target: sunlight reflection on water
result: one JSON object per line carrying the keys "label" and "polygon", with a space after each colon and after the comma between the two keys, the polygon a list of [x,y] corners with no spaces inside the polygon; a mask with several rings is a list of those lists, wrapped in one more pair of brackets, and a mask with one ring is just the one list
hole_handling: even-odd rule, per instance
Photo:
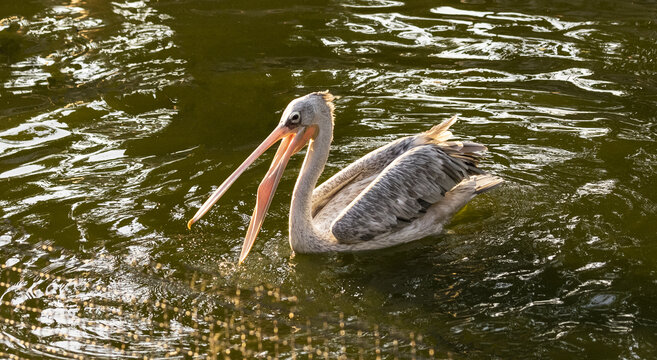
{"label": "sunlight reflection on water", "polygon": [[[419,358],[559,357],[586,352],[640,358],[652,352],[649,332],[657,328],[651,303],[654,293],[650,224],[657,210],[651,191],[657,162],[652,50],[644,41],[653,29],[649,11],[634,2],[617,11],[622,20],[611,18],[607,8],[545,11],[531,4],[410,4],[388,0],[309,4],[212,4],[202,1],[45,1],[30,15],[0,20],[0,56],[3,103],[0,148],[2,274],[0,356],[86,357],[129,356],[137,358],[226,356],[231,357],[367,357],[378,352],[384,357]],[[457,138],[485,143],[490,151],[482,166],[508,181],[500,191],[478,198],[456,216],[444,235],[376,253],[306,257],[290,253],[286,237],[288,201],[299,163],[292,163],[246,269],[234,264],[252,209],[252,196],[268,161],[258,162],[233,192],[191,232],[184,231],[185,220],[274,123],[282,105],[296,95],[328,88],[339,95],[334,143],[326,177],[372,149],[404,135],[416,133],[455,113],[462,114],[454,131]]]}

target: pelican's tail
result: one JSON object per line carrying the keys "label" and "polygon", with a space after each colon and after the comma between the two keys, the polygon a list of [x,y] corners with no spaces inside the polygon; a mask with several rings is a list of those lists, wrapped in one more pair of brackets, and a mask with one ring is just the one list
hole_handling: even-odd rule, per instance
{"label": "pelican's tail", "polygon": [[500,177],[489,174],[485,174],[483,175],[479,175],[475,176],[475,194],[480,194],[493,189],[497,187],[505,181]]}
{"label": "pelican's tail", "polygon": [[451,138],[452,134],[448,129],[452,125],[457,121],[459,115],[455,115],[447,120],[433,127],[429,130],[423,133],[424,136],[428,138],[431,142],[442,143]]}

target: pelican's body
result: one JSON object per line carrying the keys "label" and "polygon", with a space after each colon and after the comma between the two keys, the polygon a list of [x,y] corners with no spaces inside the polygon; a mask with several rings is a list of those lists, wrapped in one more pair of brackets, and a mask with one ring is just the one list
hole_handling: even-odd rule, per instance
{"label": "pelican's body", "polygon": [[478,144],[446,141],[452,136],[448,129],[455,121],[455,117],[423,133],[397,140],[366,155],[315,188],[328,157],[333,134],[333,96],[326,92],[318,92],[293,100],[284,111],[279,125],[265,141],[212,195],[189,222],[189,226],[203,216],[235,180],[257,157],[278,140],[282,142],[270,169],[258,190],[257,203],[240,257],[240,263],[246,257],[260,228],[275,189],[290,156],[309,144],[307,153],[293,192],[289,220],[290,245],[295,252],[310,253],[337,251],[355,251],[383,248],[407,242],[440,232],[445,222],[475,195],[499,185],[503,179],[486,174],[476,167],[479,152],[486,148]]}

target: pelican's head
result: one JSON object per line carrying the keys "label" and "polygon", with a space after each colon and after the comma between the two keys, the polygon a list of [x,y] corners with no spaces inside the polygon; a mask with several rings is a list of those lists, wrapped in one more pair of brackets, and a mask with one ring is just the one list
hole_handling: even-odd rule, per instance
{"label": "pelican's head", "polygon": [[242,173],[262,154],[275,143],[282,140],[270,167],[258,189],[256,205],[245,239],[240,256],[239,263],[243,262],[249,252],[260,229],[266,213],[283,172],[291,156],[303,148],[307,143],[315,138],[320,131],[332,131],[333,121],[333,95],[327,92],[315,92],[293,100],[282,113],[280,122],[274,130],[235,171],[224,182],[199,209],[192,219],[188,223],[188,228],[202,217],[211,208]]}
{"label": "pelican's head", "polygon": [[290,129],[298,127],[305,127],[316,126],[323,129],[327,124],[333,125],[333,114],[334,106],[333,104],[334,96],[327,91],[325,92],[315,92],[293,100],[288,105],[281,115],[279,126],[284,126]]}

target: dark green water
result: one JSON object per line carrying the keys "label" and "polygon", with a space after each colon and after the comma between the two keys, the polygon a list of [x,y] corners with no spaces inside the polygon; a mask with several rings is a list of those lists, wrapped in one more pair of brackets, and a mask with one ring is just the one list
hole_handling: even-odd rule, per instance
{"label": "dark green water", "polygon": [[[532,358],[602,358],[649,359],[657,356],[657,37],[657,2],[653,1],[328,1],[299,2],[182,0],[178,1],[25,0],[0,2],[0,264],[0,358],[192,358],[346,358]],[[235,265],[260,181],[273,154],[256,163],[191,232],[184,225],[210,193],[274,127],[286,103],[296,96],[327,88],[339,96],[334,143],[324,179],[372,149],[398,137],[419,132],[453,114],[462,114],[454,129],[456,137],[488,144],[490,153],[481,167],[507,179],[504,187],[475,199],[453,219],[444,234],[395,248],[359,254],[293,255],[287,242],[287,213],[291,191],[302,157],[296,155],[286,172],[254,249],[243,266]]]}

